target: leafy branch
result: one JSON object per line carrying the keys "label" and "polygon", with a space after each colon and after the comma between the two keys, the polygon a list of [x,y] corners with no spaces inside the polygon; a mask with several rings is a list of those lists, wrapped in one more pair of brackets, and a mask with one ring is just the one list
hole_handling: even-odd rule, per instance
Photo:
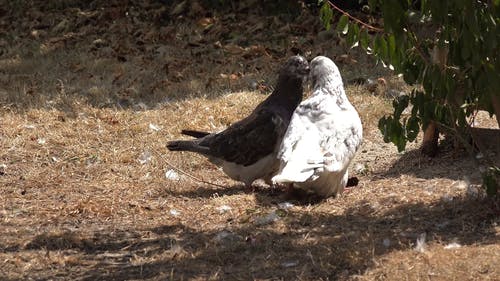
{"label": "leafy branch", "polygon": [[[405,149],[407,142],[415,141],[420,130],[424,131],[424,140],[431,143],[433,149],[437,149],[437,136],[435,132],[441,130],[444,134],[453,136],[473,156],[474,149],[467,140],[475,139],[470,129],[475,112],[480,109],[496,115],[500,128],[500,99],[498,95],[500,66],[499,48],[500,36],[500,19],[497,15],[500,11],[500,1],[470,1],[466,0],[442,1],[419,0],[419,7],[414,7],[414,1],[384,0],[369,0],[370,10],[381,10],[384,25],[382,29],[368,24],[344,11],[330,1],[323,1],[320,16],[326,28],[330,27],[334,9],[342,14],[338,20],[335,30],[345,36],[347,44],[353,47],[359,45],[378,60],[403,76],[404,80],[411,85],[418,84],[422,90],[414,90],[408,95],[394,100],[393,105],[394,111],[392,115],[382,117],[379,121],[379,128],[384,137],[384,141],[394,143],[400,152]],[[490,186],[498,181],[498,169],[489,157],[485,157],[491,168],[488,178],[484,182],[491,195],[491,190],[499,190]],[[401,114],[411,105],[411,114]],[[367,33],[375,30],[375,34]],[[435,125],[438,130],[432,130]],[[430,130],[425,130],[431,125]]]}
{"label": "leafy branch", "polygon": [[367,28],[376,32],[383,32],[383,29],[375,27],[371,25],[366,23],[359,19],[351,15],[347,12],[338,7],[330,1],[328,0],[325,2],[332,8],[338,11],[347,17],[356,22]]}

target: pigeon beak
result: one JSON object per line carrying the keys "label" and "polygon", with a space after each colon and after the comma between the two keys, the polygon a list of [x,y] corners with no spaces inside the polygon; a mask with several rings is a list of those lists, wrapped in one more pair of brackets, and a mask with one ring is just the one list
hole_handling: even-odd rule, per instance
{"label": "pigeon beak", "polygon": [[301,74],[307,75],[308,73],[309,75],[310,69],[310,67],[308,66],[306,66],[302,69]]}

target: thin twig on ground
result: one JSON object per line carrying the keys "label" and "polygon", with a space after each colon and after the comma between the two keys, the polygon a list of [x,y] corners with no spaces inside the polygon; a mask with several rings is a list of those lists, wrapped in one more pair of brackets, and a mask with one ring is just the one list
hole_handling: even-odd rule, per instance
{"label": "thin twig on ground", "polygon": [[161,153],[155,150],[154,151],[159,157],[164,162],[169,166],[179,172],[185,175],[195,181],[202,183],[219,187],[225,188],[227,186],[225,186],[207,181],[194,176],[184,171],[168,161]]}

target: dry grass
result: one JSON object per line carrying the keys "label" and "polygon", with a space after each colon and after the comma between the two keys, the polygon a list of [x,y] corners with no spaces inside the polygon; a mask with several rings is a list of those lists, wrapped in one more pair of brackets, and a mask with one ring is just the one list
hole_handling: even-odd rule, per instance
{"label": "dry grass", "polygon": [[[311,204],[291,198],[265,187],[248,194],[242,186],[225,178],[221,172],[201,157],[188,153],[167,153],[164,147],[165,140],[179,137],[179,128],[219,129],[249,112],[265,96],[248,92],[227,95],[213,100],[198,98],[167,104],[157,109],[144,111],[100,109],[84,104],[75,104],[76,118],[69,118],[60,110],[33,109],[22,113],[2,110],[1,149],[0,161],[6,165],[1,180],[1,274],[8,279],[171,279],[306,280],[418,280],[423,279],[444,280],[496,280],[499,273],[495,265],[499,261],[498,216],[489,202],[471,191],[478,187],[478,176],[466,159],[455,157],[429,160],[411,151],[401,157],[391,145],[382,144],[374,125],[388,102],[360,91],[358,87],[349,87],[352,99],[362,113],[367,135],[364,145],[354,164],[368,168],[360,176],[361,185],[343,196]],[[171,168],[166,161],[198,177],[226,186],[222,188],[199,183],[181,175],[180,180],[167,180],[163,174]],[[425,252],[421,253],[413,250],[420,233],[427,233]],[[260,218],[274,212],[278,214],[277,222],[260,225]],[[277,203],[292,202],[293,207],[281,211]],[[455,249],[443,249],[453,241],[463,246]],[[156,132],[150,124],[161,129]]]}
{"label": "dry grass", "polygon": [[[204,57],[189,67],[178,62],[192,55],[176,40],[165,46],[171,69],[178,63],[180,75],[165,72],[163,56],[148,59],[133,53],[124,62],[96,53],[86,53],[70,42],[66,47],[47,45],[32,56],[22,55],[30,50],[22,49],[17,58],[13,48],[0,61],[0,280],[500,280],[500,225],[498,203],[485,198],[480,186],[480,171],[466,156],[446,150],[436,159],[423,158],[415,149],[419,144],[411,144],[407,152],[400,155],[392,145],[383,143],[377,128],[378,118],[391,110],[389,100],[369,93],[363,86],[347,85],[348,95],[360,113],[364,125],[365,141],[353,164],[352,174],[360,179],[360,185],[340,197],[320,201],[300,200],[262,185],[253,193],[231,180],[202,157],[189,153],[168,153],[164,147],[167,140],[178,138],[181,128],[217,131],[250,112],[266,96],[256,91],[247,91],[249,78],[270,90],[280,58],[256,59],[238,65],[238,56],[227,58],[228,64],[209,64]],[[361,55],[356,63],[339,64],[347,81],[363,73],[377,77],[383,72]],[[168,179],[164,174],[175,167],[217,186],[202,183],[182,174],[176,179]],[[310,52],[323,52],[332,57],[343,53],[345,49],[319,45]],[[235,73],[242,68],[247,70],[241,78],[234,79],[219,75]],[[390,85],[407,90],[398,79],[387,76]],[[181,38],[193,32],[188,25],[178,30]],[[478,123],[490,125],[495,123],[482,116]],[[219,50],[215,50],[215,60],[223,58]],[[291,207],[281,207],[284,202],[293,203]],[[425,241],[416,246],[423,233]],[[453,242],[460,247],[448,248]],[[265,217],[276,219],[266,223]]]}

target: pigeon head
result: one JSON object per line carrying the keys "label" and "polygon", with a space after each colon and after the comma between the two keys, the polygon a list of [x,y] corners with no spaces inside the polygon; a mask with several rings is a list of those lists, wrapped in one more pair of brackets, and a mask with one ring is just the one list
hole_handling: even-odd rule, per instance
{"label": "pigeon head", "polygon": [[306,59],[300,55],[296,55],[289,58],[285,64],[283,66],[280,72],[280,76],[284,76],[296,79],[301,79],[307,78],[307,74],[308,75],[310,70],[309,65]]}
{"label": "pigeon head", "polygon": [[339,69],[333,61],[327,57],[321,56],[316,56],[311,62],[311,66],[310,77],[314,90],[318,87],[322,87],[337,88],[339,87],[343,89],[343,85],[342,80]]}
{"label": "pigeon head", "polygon": [[266,107],[270,107],[274,109],[279,108],[284,109],[283,116],[288,122],[293,112],[299,104],[303,96],[303,85],[308,76],[310,70],[308,62],[304,57],[296,55],[289,58],[280,69],[278,80],[274,89],[270,96],[259,106]]}

